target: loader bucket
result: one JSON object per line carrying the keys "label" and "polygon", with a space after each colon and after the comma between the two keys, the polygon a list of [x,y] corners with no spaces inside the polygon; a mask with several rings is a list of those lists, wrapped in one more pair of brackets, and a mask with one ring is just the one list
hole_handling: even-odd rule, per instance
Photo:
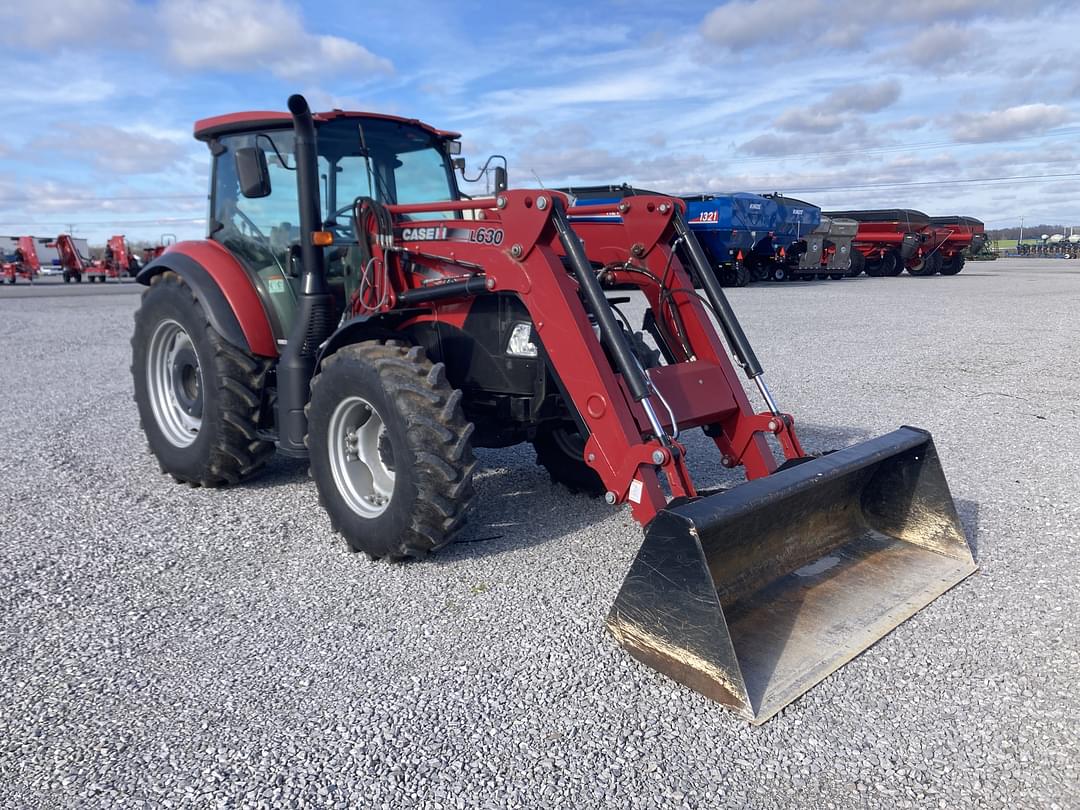
{"label": "loader bucket", "polygon": [[654,518],[606,621],[618,642],[639,660],[732,709],[757,726],[953,586],[976,570],[929,432],[905,426],[889,434],[740,485],[734,489],[663,510]]}

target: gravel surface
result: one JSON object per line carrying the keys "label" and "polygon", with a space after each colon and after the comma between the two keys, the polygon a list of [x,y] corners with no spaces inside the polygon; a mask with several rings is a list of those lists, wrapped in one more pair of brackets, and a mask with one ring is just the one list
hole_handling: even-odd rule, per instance
{"label": "gravel surface", "polygon": [[[1080,515],[1080,320],[1080,269],[1059,260],[1004,260],[969,265],[959,277],[868,279],[753,287],[730,292],[782,406],[795,414],[807,448],[828,450],[911,423],[932,431],[982,569],[758,729],[627,657],[601,623],[642,537],[630,514],[552,487],[528,448],[481,452],[480,505],[460,542],[422,564],[393,565],[350,554],[331,532],[303,464],[280,458],[250,484],[217,492],[183,488],[159,473],[138,428],[128,367],[135,287],[0,291],[0,803],[2,807],[653,807],[1080,807],[1080,575],[1075,543]],[[690,443],[704,480],[721,474],[700,440]]]}

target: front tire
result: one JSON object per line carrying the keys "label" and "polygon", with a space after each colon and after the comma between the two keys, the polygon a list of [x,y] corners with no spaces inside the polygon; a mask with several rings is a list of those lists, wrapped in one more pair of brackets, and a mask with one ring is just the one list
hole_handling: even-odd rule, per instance
{"label": "front tire", "polygon": [[335,530],[344,536],[350,548],[377,558],[419,558],[451,542],[473,500],[473,476],[476,465],[471,444],[473,424],[465,419],[461,406],[462,393],[448,384],[443,363],[432,364],[420,346],[367,342],[344,347],[325,359],[312,382],[311,399],[307,408],[310,464],[320,500]]}
{"label": "front tire", "polygon": [[271,362],[254,356],[225,341],[210,325],[204,310],[182,278],[169,270],[153,278],[135,315],[132,370],[136,403],[147,440],[163,471],[182,483],[210,487],[237,483],[262,468],[274,453],[274,445],[260,438],[257,429],[264,383]]}

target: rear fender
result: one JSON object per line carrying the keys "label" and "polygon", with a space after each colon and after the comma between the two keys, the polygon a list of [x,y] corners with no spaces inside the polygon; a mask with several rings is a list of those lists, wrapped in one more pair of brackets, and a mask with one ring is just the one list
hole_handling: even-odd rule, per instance
{"label": "rear fender", "polygon": [[225,248],[209,240],[180,242],[169,247],[163,254],[146,265],[135,277],[140,284],[149,286],[154,277],[168,270],[176,273],[185,281],[204,308],[211,326],[228,342],[246,351],[259,356],[276,358],[279,353],[269,317],[256,289],[244,268]]}

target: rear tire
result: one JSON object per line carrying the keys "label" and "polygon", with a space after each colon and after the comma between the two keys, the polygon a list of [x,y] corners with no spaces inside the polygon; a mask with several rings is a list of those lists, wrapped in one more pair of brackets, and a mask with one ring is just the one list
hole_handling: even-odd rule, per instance
{"label": "rear tire", "polygon": [[749,271],[751,280],[757,282],[764,281],[769,278],[769,270],[764,261],[752,256],[747,266]]}
{"label": "rear tire", "polygon": [[[607,491],[600,476],[584,459],[585,442],[575,421],[568,421],[541,426],[532,442],[537,458],[537,464],[546,469],[553,483],[563,485],[572,492],[585,494],[591,497],[598,497]],[[635,356],[645,370],[661,366],[661,352],[646,343],[642,332],[631,332],[623,327]]]}
{"label": "rear tire", "polygon": [[861,252],[853,248],[851,249],[850,265],[847,273],[847,277],[855,278],[862,274],[865,268],[865,258]]}
{"label": "rear tire", "polygon": [[913,276],[924,277],[933,276],[939,272],[944,258],[940,252],[934,251],[925,257],[916,268],[908,267],[908,273]]}
{"label": "rear tire", "polygon": [[895,251],[887,251],[882,260],[881,268],[882,274],[887,277],[895,277],[900,275],[904,269],[904,262],[900,255]]}
{"label": "rear tire", "polygon": [[949,262],[943,262],[939,272],[943,275],[949,276],[958,274],[963,269],[965,262],[963,255],[957,254]]}
{"label": "rear tire", "polygon": [[532,442],[537,458],[537,464],[546,469],[553,483],[562,485],[574,493],[581,493],[595,498],[605,493],[605,487],[599,474],[584,461],[585,440],[581,436],[576,424],[571,421],[543,427],[538,431]]}
{"label": "rear tire", "polygon": [[840,280],[845,278],[845,274],[841,273],[830,273],[827,277],[831,280]]}
{"label": "rear tire", "polygon": [[723,268],[721,277],[723,286],[732,287],[745,287],[750,283],[751,279],[750,270],[741,262],[736,262],[731,266]]}
{"label": "rear tire", "polygon": [[135,315],[135,330],[131,342],[133,353],[132,372],[141,425],[163,472],[170,474],[179,482],[212,487],[237,483],[262,468],[274,453],[274,445],[260,438],[257,428],[262,401],[262,391],[271,361],[250,354],[224,340],[209,324],[205,311],[181,277],[169,270],[153,278]]}
{"label": "rear tire", "polygon": [[461,407],[462,393],[447,382],[444,363],[432,364],[422,348],[398,344],[367,342],[345,346],[324,360],[311,385],[311,398],[307,408],[310,463],[320,500],[335,530],[342,534],[351,549],[378,558],[421,558],[449,543],[462,525],[474,496],[473,475],[477,464],[470,443],[474,425],[466,420]]}

